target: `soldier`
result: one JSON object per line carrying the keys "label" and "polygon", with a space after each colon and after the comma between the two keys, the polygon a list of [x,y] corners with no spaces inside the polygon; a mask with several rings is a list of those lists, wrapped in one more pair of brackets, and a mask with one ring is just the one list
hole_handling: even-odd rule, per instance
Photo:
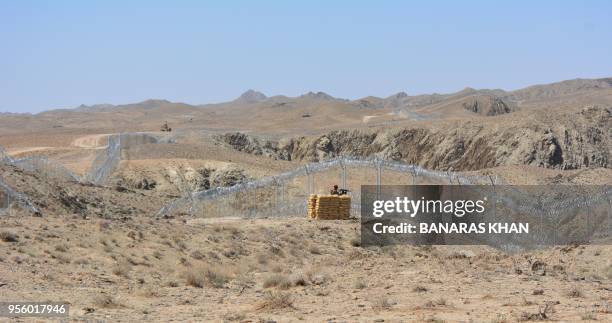
{"label": "soldier", "polygon": [[338,188],[338,185],[334,185],[332,190],[330,190],[330,194],[333,195],[340,195]]}

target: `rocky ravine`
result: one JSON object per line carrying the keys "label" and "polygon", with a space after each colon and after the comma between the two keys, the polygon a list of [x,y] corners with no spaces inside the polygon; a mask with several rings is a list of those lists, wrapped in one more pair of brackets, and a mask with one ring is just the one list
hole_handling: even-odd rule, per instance
{"label": "rocky ravine", "polygon": [[275,141],[264,140],[240,133],[230,133],[218,136],[217,140],[240,151],[285,160],[318,161],[342,155],[360,157],[378,157],[417,164],[430,169],[447,170],[473,170],[508,165],[529,165],[559,169],[576,169],[590,167],[610,167],[610,151],[612,147],[612,107],[590,106],[561,113],[554,110],[530,111],[523,114],[515,113],[510,116],[493,117],[490,121],[478,120],[390,129],[364,130],[339,130],[315,137],[301,137]]}

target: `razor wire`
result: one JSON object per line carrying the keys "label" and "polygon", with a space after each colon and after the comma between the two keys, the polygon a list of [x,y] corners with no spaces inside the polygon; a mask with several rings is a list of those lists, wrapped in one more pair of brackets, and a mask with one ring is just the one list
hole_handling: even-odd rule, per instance
{"label": "razor wire", "polygon": [[[347,168],[364,168],[376,172],[376,186],[384,184],[380,173],[388,171],[411,175],[413,184],[425,182],[434,182],[465,186],[469,186],[476,193],[485,193],[491,196],[489,201],[493,204],[491,219],[501,221],[508,220],[507,216],[518,216],[530,221],[540,221],[541,239],[550,239],[551,233],[556,241],[567,242],[570,237],[563,237],[557,230],[561,230],[564,223],[584,216],[584,210],[588,213],[592,207],[601,207],[601,202],[610,205],[607,218],[591,220],[587,218],[583,236],[595,232],[596,226],[602,226],[609,236],[612,231],[612,186],[604,185],[600,191],[581,193],[561,190],[554,196],[539,196],[529,192],[520,190],[495,177],[472,174],[464,174],[448,171],[429,170],[420,166],[376,158],[366,159],[347,157],[340,157],[320,162],[308,164],[278,175],[247,182],[228,187],[218,187],[202,191],[191,192],[167,204],[158,212],[158,216],[167,216],[179,213],[195,216],[215,217],[232,216],[252,217],[297,216],[306,214],[307,205],[306,197],[314,191],[315,175],[334,169],[340,169],[340,180],[346,188]],[[491,236],[485,243],[509,251],[544,245],[544,240],[521,240],[520,236],[502,238]],[[360,192],[352,192],[351,214],[355,217],[360,217],[361,203]],[[303,183],[296,186],[297,196],[289,197],[288,183],[302,177]],[[484,189],[482,185],[493,186],[493,192]],[[505,194],[495,193],[496,188]]]}
{"label": "razor wire", "polygon": [[218,199],[228,195],[253,191],[259,189],[269,187],[277,183],[287,182],[300,177],[308,177],[308,192],[311,193],[314,187],[313,176],[318,173],[324,172],[335,168],[339,168],[343,170],[343,182],[346,183],[346,175],[345,171],[347,167],[358,168],[371,168],[379,170],[377,173],[377,183],[380,183],[381,170],[388,170],[410,174],[416,176],[434,178],[450,182],[457,180],[459,184],[477,184],[488,183],[491,177],[479,175],[467,175],[445,171],[435,171],[426,169],[421,166],[394,161],[390,161],[378,158],[357,158],[348,156],[344,156],[320,162],[311,163],[297,168],[297,169],[274,176],[264,178],[239,184],[229,187],[218,187],[202,191],[190,192],[164,206],[158,213],[158,215],[167,215],[184,206],[190,204],[193,210],[193,203],[199,203],[210,200]]}

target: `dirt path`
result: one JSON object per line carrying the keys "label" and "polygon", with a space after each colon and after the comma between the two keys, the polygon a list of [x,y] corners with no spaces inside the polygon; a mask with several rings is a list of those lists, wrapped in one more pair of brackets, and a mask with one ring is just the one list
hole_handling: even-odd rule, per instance
{"label": "dirt path", "polygon": [[95,135],[89,135],[77,138],[72,142],[72,146],[80,148],[93,149],[103,149],[107,147],[105,139],[111,134],[97,134]]}

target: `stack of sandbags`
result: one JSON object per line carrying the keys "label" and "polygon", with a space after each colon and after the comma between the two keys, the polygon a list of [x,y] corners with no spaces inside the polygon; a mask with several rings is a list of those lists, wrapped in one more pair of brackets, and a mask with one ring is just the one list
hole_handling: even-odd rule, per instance
{"label": "stack of sandbags", "polygon": [[[350,215],[351,198],[349,196],[327,195],[316,195],[315,201],[309,200],[309,217],[312,218],[322,220],[329,220],[348,219]],[[310,208],[314,204],[313,213]]]}
{"label": "stack of sandbags", "polygon": [[340,220],[341,219],[349,219],[350,217],[351,203],[351,197],[346,195],[341,195],[343,196],[339,196],[339,209],[338,211]]}
{"label": "stack of sandbags", "polygon": [[332,195],[319,195],[317,202],[316,211],[317,219],[323,220],[334,219],[338,217],[337,213],[339,206],[339,201],[338,196]]}
{"label": "stack of sandbags", "polygon": [[311,194],[308,201],[308,217],[313,219],[316,218],[316,213],[317,199],[317,195],[315,194]]}

